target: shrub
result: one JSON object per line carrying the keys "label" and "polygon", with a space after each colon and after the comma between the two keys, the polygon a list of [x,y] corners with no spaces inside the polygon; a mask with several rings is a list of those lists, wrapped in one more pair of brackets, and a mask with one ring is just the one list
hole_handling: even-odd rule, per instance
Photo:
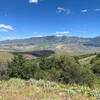
{"label": "shrub", "polygon": [[94,85],[95,80],[95,76],[90,69],[91,68],[85,67],[84,67],[81,69],[80,80],[79,80],[81,85],[84,84],[86,84],[91,87]]}
{"label": "shrub", "polygon": [[58,60],[59,69],[60,67],[62,69],[61,78],[63,81],[63,82],[68,83],[73,83],[82,84],[86,84],[90,86],[92,86],[93,85],[95,76],[94,75],[90,69],[89,67],[85,67],[80,65],[73,57],[63,56],[61,56]]}
{"label": "shrub", "polygon": [[6,65],[2,64],[0,64],[0,80],[4,79],[8,79],[9,77],[8,73],[8,69]]}
{"label": "shrub", "polygon": [[76,60],[76,59],[70,56],[63,55],[57,56],[47,57],[35,58],[37,59],[30,61],[32,60],[27,60],[21,55],[16,55],[11,63],[7,64],[9,65],[9,76],[12,77],[20,78],[25,79],[35,78],[36,79],[42,79],[47,80],[60,82],[67,83],[73,83],[82,84],[86,84],[90,86],[92,85],[94,80],[94,76],[90,69],[86,67],[82,67]]}
{"label": "shrub", "polygon": [[12,77],[20,78],[24,79],[28,79],[32,78],[34,74],[34,70],[36,70],[34,68],[36,67],[32,66],[32,63],[28,60],[27,60],[21,55],[16,55],[11,63],[8,64],[9,68],[9,76]]}
{"label": "shrub", "polygon": [[92,65],[91,69],[95,75],[96,74],[98,76],[100,76],[100,55],[99,53],[96,57],[91,60],[91,67]]}
{"label": "shrub", "polygon": [[94,63],[93,65],[92,63],[92,68],[91,68],[94,74],[99,75],[100,77],[100,60],[96,60]]}

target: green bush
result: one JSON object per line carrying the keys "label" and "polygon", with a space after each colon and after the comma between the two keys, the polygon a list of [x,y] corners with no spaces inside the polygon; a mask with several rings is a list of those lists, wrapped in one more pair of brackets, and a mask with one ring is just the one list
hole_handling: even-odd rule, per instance
{"label": "green bush", "polygon": [[21,55],[16,55],[13,60],[13,61],[8,64],[9,71],[7,72],[9,72],[9,76],[12,77],[20,78],[25,79],[35,78],[36,79],[42,79],[47,80],[60,82],[67,83],[73,83],[82,84],[86,84],[90,86],[93,84],[94,80],[94,75],[91,70],[87,67],[83,67],[77,62],[75,58],[67,55],[58,55],[60,56],[55,55],[51,57],[45,57],[37,58],[33,60],[27,60]]}
{"label": "green bush", "polygon": [[0,80],[4,79],[8,79],[9,77],[8,71],[8,67],[6,65],[2,64],[0,64]]}
{"label": "green bush", "polygon": [[35,69],[35,65],[34,67],[33,65],[30,61],[25,59],[22,55],[16,55],[11,63],[8,64],[9,68],[9,76],[12,77],[20,78],[24,79],[28,79],[33,78]]}
{"label": "green bush", "polygon": [[95,75],[96,74],[98,76],[100,76],[100,55],[99,53],[96,57],[91,60],[91,69]]}
{"label": "green bush", "polygon": [[98,74],[100,77],[100,60],[96,60],[94,63],[93,65],[92,63],[92,68],[91,68],[94,74]]}
{"label": "green bush", "polygon": [[60,67],[62,69],[61,78],[63,81],[63,82],[68,83],[73,83],[82,84],[86,84],[90,86],[92,86],[93,85],[95,76],[94,75],[90,69],[89,67],[85,67],[80,65],[73,57],[65,56],[61,56],[58,60],[59,69]]}

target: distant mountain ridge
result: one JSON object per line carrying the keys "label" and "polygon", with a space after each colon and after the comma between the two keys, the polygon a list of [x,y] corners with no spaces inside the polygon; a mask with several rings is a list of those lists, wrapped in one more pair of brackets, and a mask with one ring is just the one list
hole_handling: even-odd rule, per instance
{"label": "distant mountain ridge", "polygon": [[26,43],[31,43],[34,44],[32,43],[37,44],[39,43],[40,45],[42,41],[42,43],[46,42],[49,43],[47,42],[51,43],[50,42],[56,43],[54,42],[59,43],[59,42],[62,43],[70,43],[81,42],[85,41],[83,42],[88,41],[92,38],[83,38],[75,37],[61,36],[46,36],[44,37],[35,37],[24,39],[18,39],[10,40],[0,41],[0,44],[7,44],[20,43],[20,44],[24,42],[24,43],[28,44]]}
{"label": "distant mountain ridge", "polygon": [[18,39],[12,40],[0,41],[0,49],[3,50],[14,50],[12,51],[17,50],[17,51],[20,50],[18,51],[25,49],[23,50],[27,49],[26,50],[30,49],[28,50],[33,50],[48,49],[59,50],[67,52],[100,52],[100,36],[93,38],[84,38],[72,36],[46,36],[44,37],[35,37],[24,39]]}

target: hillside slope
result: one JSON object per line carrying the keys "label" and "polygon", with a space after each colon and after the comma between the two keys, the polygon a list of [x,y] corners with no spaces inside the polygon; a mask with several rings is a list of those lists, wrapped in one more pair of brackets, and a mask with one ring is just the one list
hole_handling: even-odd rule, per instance
{"label": "hillside slope", "polygon": [[93,90],[88,87],[83,86],[71,85],[66,85],[60,84],[53,82],[46,81],[42,80],[37,80],[39,81],[32,79],[31,79],[27,81],[19,79],[11,79],[7,81],[0,81],[0,100],[97,100],[95,99],[99,98],[98,100],[100,99],[99,91],[100,93],[100,91],[95,89]]}

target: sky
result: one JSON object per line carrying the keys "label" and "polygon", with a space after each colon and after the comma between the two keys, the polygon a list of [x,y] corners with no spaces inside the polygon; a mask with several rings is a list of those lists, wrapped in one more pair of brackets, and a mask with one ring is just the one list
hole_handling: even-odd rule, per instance
{"label": "sky", "polygon": [[64,35],[69,36],[90,37],[93,37],[100,36],[100,0],[0,0],[0,40],[12,39],[25,38],[33,37],[38,36],[38,37],[52,35],[60,36]]}

